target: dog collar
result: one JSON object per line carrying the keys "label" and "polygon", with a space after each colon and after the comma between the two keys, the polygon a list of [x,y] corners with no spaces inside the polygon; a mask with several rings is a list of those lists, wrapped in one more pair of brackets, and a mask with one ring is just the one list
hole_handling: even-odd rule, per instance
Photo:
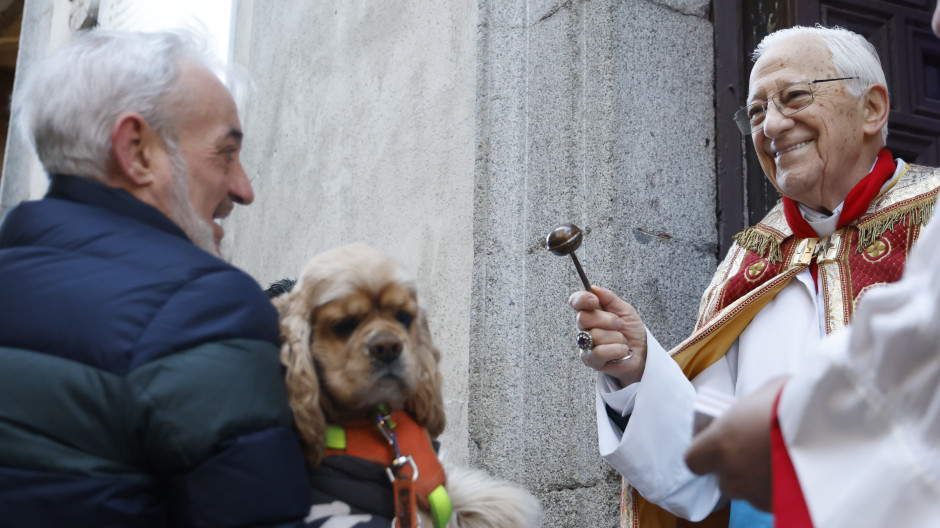
{"label": "dog collar", "polygon": [[[403,411],[397,411],[388,416],[381,416],[378,424],[366,421],[348,423],[343,425],[328,425],[326,433],[326,455],[349,455],[386,466],[394,487],[398,481],[396,477],[403,471],[408,474],[402,476],[413,481],[417,505],[430,512],[436,528],[444,528],[452,516],[453,508],[445,488],[446,476],[434,449],[428,432]],[[401,465],[402,458],[410,461],[408,466]],[[396,444],[400,453],[395,453]]]}

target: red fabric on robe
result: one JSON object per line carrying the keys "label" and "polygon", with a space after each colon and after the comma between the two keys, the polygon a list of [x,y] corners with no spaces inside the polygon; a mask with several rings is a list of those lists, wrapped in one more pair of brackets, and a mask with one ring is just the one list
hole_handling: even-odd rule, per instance
{"label": "red fabric on robe", "polygon": [[771,429],[772,492],[772,504],[775,528],[813,528],[813,526],[795,469],[787,451],[778,419],[777,412],[782,389],[774,402]]}

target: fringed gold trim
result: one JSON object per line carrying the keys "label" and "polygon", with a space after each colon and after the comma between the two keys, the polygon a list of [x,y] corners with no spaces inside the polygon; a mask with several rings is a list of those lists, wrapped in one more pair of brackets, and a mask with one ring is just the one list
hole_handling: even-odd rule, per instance
{"label": "fringed gold trim", "polygon": [[878,239],[887,231],[892,229],[899,223],[904,226],[917,225],[923,227],[928,223],[935,206],[936,194],[923,199],[916,201],[898,209],[890,214],[884,216],[876,215],[873,219],[859,223],[859,243],[856,250],[861,253]]}
{"label": "fringed gold trim", "polygon": [[756,253],[762,257],[766,256],[770,262],[782,262],[782,256],[781,241],[773,235],[756,227],[750,227],[741,232],[737,233],[733,238],[741,247]]}

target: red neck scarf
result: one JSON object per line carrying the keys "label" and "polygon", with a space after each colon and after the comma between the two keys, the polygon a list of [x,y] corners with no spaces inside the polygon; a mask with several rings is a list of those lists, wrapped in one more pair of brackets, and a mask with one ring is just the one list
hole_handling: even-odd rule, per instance
{"label": "red neck scarf", "polygon": [[[881,189],[894,173],[896,169],[896,164],[890,152],[886,149],[882,149],[871,172],[852,188],[846,197],[836,229],[844,227],[861,216],[866,211]],[[803,217],[796,201],[784,196],[782,199],[787,222],[794,234],[801,238],[819,238],[815,231]]]}

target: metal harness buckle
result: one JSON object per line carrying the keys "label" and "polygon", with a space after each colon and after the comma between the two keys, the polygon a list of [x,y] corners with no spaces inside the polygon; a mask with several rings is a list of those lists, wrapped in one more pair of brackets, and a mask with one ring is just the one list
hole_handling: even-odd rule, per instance
{"label": "metal harness buckle", "polygon": [[412,470],[412,476],[411,480],[415,483],[418,479],[418,468],[411,455],[407,456],[400,456],[394,459],[389,467],[386,468],[386,472],[392,482],[394,482],[397,476],[406,465],[410,465]]}

